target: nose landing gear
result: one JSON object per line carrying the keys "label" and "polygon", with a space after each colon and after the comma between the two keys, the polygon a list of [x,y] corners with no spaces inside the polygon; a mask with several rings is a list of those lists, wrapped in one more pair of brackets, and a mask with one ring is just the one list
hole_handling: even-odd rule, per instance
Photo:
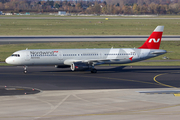
{"label": "nose landing gear", "polygon": [[23,71],[25,75],[27,72],[27,66],[24,66],[24,71]]}

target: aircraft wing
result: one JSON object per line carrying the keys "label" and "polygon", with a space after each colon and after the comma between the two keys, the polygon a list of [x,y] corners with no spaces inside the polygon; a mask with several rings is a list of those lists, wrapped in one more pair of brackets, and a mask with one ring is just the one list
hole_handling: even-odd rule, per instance
{"label": "aircraft wing", "polygon": [[111,62],[120,61],[120,59],[92,59],[82,60],[68,59],[70,60],[66,60],[65,59],[64,64],[68,65],[72,65],[70,64],[78,62],[86,63],[91,64],[89,63],[94,63],[103,64],[105,62]]}
{"label": "aircraft wing", "polygon": [[115,61],[120,61],[120,59],[97,59],[99,60],[95,59],[90,59],[82,61],[85,62],[103,62],[112,61],[110,62]]}

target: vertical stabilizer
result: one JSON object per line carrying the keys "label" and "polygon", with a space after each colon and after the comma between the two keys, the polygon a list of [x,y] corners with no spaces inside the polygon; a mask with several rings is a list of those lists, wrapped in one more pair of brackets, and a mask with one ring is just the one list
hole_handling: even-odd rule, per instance
{"label": "vertical stabilizer", "polygon": [[159,49],[160,45],[163,32],[164,28],[164,26],[157,26],[156,28],[150,36],[146,41],[141,47],[138,48],[140,49]]}

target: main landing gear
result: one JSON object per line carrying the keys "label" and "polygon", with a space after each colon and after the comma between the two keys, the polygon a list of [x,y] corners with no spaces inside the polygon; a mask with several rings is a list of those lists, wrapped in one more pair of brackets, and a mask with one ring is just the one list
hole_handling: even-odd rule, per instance
{"label": "main landing gear", "polygon": [[27,66],[24,66],[24,71],[23,71],[25,75],[27,72]]}
{"label": "main landing gear", "polygon": [[91,64],[91,68],[90,66],[91,70],[91,73],[97,73],[97,69],[94,68],[94,64]]}
{"label": "main landing gear", "polygon": [[97,71],[94,67],[92,70],[91,68],[91,73],[97,73]]}

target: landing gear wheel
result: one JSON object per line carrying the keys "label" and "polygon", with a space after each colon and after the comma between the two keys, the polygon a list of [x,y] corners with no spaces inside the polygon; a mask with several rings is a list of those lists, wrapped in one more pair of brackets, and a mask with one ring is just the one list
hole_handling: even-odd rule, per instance
{"label": "landing gear wheel", "polygon": [[91,72],[92,73],[97,73],[97,70],[96,69],[92,69]]}
{"label": "landing gear wheel", "polygon": [[27,70],[24,70],[24,74],[28,73],[27,72]]}

